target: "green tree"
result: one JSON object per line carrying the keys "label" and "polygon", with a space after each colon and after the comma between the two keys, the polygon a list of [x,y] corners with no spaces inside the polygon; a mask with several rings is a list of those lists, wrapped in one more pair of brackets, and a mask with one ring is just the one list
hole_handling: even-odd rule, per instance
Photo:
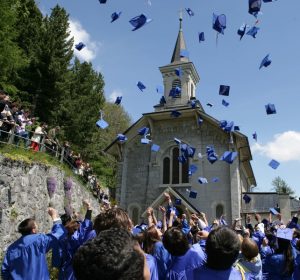
{"label": "green tree", "polygon": [[290,187],[289,186],[281,177],[277,176],[277,177],[273,179],[272,183],[273,187],[272,189],[276,191],[277,193],[282,194],[286,194],[293,195],[295,193],[293,189]]}

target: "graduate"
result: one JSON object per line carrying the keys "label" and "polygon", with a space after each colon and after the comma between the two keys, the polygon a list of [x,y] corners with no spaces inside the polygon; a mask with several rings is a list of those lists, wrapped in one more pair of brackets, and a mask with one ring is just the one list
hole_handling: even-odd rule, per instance
{"label": "graduate", "polygon": [[1,275],[3,280],[8,280],[12,279],[17,280],[48,279],[50,278],[47,264],[46,256],[47,252],[57,244],[59,239],[63,238],[66,234],[56,210],[49,207],[48,212],[54,223],[51,233],[45,234],[38,233],[38,227],[36,221],[32,218],[26,219],[19,224],[18,229],[22,236],[16,241],[8,247],[4,259],[1,270]]}

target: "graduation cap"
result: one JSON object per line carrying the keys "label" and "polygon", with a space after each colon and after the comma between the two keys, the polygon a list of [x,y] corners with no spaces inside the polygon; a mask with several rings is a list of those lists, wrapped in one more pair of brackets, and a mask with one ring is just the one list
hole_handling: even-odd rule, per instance
{"label": "graduation cap", "polygon": [[86,46],[83,42],[79,42],[79,43],[75,45],[75,48],[79,51],[80,51]]}
{"label": "graduation cap", "polygon": [[167,103],[166,102],[166,101],[164,96],[163,95],[160,99],[159,103],[162,105]]}
{"label": "graduation cap", "polygon": [[189,192],[189,196],[190,198],[194,198],[194,200],[197,196],[197,191],[191,190]]}
{"label": "graduation cap", "polygon": [[188,172],[189,176],[190,176],[196,172],[197,170],[197,166],[192,164],[192,165],[189,166],[189,171]]}
{"label": "graduation cap", "polygon": [[108,0],[99,0],[100,4],[105,4],[107,1]]}
{"label": "graduation cap", "polygon": [[143,93],[143,90],[147,88],[146,87],[141,81],[138,81],[137,86]]}
{"label": "graduation cap", "polygon": [[176,98],[180,97],[181,93],[181,88],[179,86],[175,86],[177,87],[171,89],[169,93],[169,97],[170,96],[174,98]]}
{"label": "graduation cap", "polygon": [[246,30],[248,26],[245,24],[244,24],[238,29],[237,33],[240,37],[240,41],[242,39],[246,32]]}
{"label": "graduation cap", "polygon": [[198,34],[199,44],[201,41],[205,41],[205,37],[204,32],[201,32]]}
{"label": "graduation cap", "polygon": [[216,154],[213,146],[211,145],[209,146],[207,146],[206,149],[207,157],[208,161],[212,164],[216,161],[218,160],[218,158],[217,154]]}
{"label": "graduation cap", "polygon": [[151,149],[151,151],[156,152],[158,152],[160,150],[160,146],[156,144],[152,144]]}
{"label": "graduation cap", "polygon": [[187,12],[189,16],[194,16],[194,12],[189,8],[186,8],[186,12]]}
{"label": "graduation cap", "polygon": [[115,104],[118,105],[121,103],[122,97],[123,96],[118,96],[115,101]]}
{"label": "graduation cap", "polygon": [[162,94],[164,93],[164,87],[160,85],[159,84],[156,88],[157,93]]}
{"label": "graduation cap", "polygon": [[182,114],[178,111],[174,110],[171,111],[171,116],[176,118],[180,116]]}
{"label": "graduation cap", "polygon": [[141,139],[141,144],[148,144],[152,141],[149,139],[148,139],[146,135],[142,138]]}
{"label": "graduation cap", "polygon": [[234,160],[237,156],[238,153],[236,152],[229,151],[225,151],[220,160],[226,161],[227,163],[232,164]]}
{"label": "graduation cap", "polygon": [[287,228],[278,228],[276,232],[276,237],[279,238],[291,241],[293,240],[294,230],[295,229]]}
{"label": "graduation cap", "polygon": [[264,3],[273,2],[278,0],[263,0]]}
{"label": "graduation cap", "polygon": [[109,125],[106,121],[101,118],[101,119],[96,122],[96,126],[102,129],[104,129],[108,127]]}
{"label": "graduation cap", "polygon": [[138,130],[138,134],[143,136],[147,135],[150,129],[147,127],[143,127]]}
{"label": "graduation cap", "polygon": [[198,119],[198,123],[200,126],[203,122],[203,120],[199,115]]}
{"label": "graduation cap", "polygon": [[181,199],[177,198],[175,198],[175,205],[181,205]]}
{"label": "graduation cap", "polygon": [[270,213],[272,213],[274,215],[278,215],[279,213],[275,208],[271,208],[269,209]]}
{"label": "graduation cap", "polygon": [[122,12],[116,13],[118,12],[114,12],[111,16],[111,23],[118,19],[120,17],[121,13]]}
{"label": "graduation cap", "polygon": [[214,104],[210,103],[205,104],[209,107],[213,107],[213,105]]}
{"label": "graduation cap", "polygon": [[201,184],[207,184],[208,182],[206,178],[202,177],[198,177],[198,182]]}
{"label": "graduation cap", "polygon": [[133,18],[130,21],[129,20],[130,24],[135,28],[131,30],[134,31],[140,28],[146,24],[152,21],[152,19],[149,19],[143,14],[140,15]]}
{"label": "graduation cap", "polygon": [[238,126],[234,126],[234,131],[240,131],[240,127]]}
{"label": "graduation cap", "polygon": [[122,134],[118,134],[117,136],[117,140],[122,143],[128,140],[126,136]]}
{"label": "graduation cap", "polygon": [[245,34],[252,36],[254,38],[256,38],[256,35],[260,28],[259,28],[255,26],[251,27],[250,30]]}
{"label": "graduation cap", "polygon": [[189,57],[189,52],[185,49],[181,49],[180,52],[180,57]]}
{"label": "graduation cap", "polygon": [[219,182],[219,178],[217,177],[213,177],[211,180],[211,182],[215,183],[218,182]]}
{"label": "graduation cap", "polygon": [[261,62],[259,69],[261,69],[263,67],[268,67],[271,63],[272,62],[269,58],[269,54],[265,56]]}
{"label": "graduation cap", "polygon": [[228,96],[229,96],[230,86],[224,85],[220,85],[219,91],[219,95]]}
{"label": "graduation cap", "polygon": [[255,131],[252,135],[253,138],[256,142],[257,140],[257,133]]}
{"label": "graduation cap", "polygon": [[266,105],[265,106],[266,112],[268,115],[271,114],[276,114],[276,109],[274,104],[270,104],[270,103]]}
{"label": "graduation cap", "polygon": [[180,148],[182,152],[183,152],[185,157],[193,157],[195,153],[195,151],[196,149],[186,144],[180,144]]}
{"label": "graduation cap", "polygon": [[247,205],[249,202],[250,204],[251,198],[249,195],[245,194],[244,194],[243,199]]}
{"label": "graduation cap", "polygon": [[222,102],[222,106],[223,104],[226,108],[227,107],[229,106],[229,102],[228,102],[223,99]]}
{"label": "graduation cap", "polygon": [[234,126],[234,122],[232,121],[221,120],[219,125],[223,130],[227,132],[231,132],[232,131]]}
{"label": "graduation cap", "polygon": [[260,11],[261,7],[261,0],[249,0],[249,7],[248,12],[252,15],[256,17],[257,17],[257,16]]}
{"label": "graduation cap", "polygon": [[226,16],[224,14],[218,15],[217,15],[213,13],[213,26],[212,26],[214,30],[215,30],[219,33],[224,34],[224,30],[226,27]]}
{"label": "graduation cap", "polygon": [[187,158],[183,155],[182,155],[178,157],[178,161],[183,164],[187,162]]}
{"label": "graduation cap", "polygon": [[269,162],[268,166],[269,165],[271,168],[276,169],[277,169],[280,164],[279,162],[273,159]]}
{"label": "graduation cap", "polygon": [[176,144],[180,144],[181,142],[181,140],[177,138],[174,138],[174,142],[175,140]]}
{"label": "graduation cap", "polygon": [[190,103],[192,108],[195,108],[196,106],[196,101],[194,100],[193,99]]}
{"label": "graduation cap", "polygon": [[180,77],[182,77],[183,71],[182,72],[182,67],[177,68],[175,70],[175,74]]}

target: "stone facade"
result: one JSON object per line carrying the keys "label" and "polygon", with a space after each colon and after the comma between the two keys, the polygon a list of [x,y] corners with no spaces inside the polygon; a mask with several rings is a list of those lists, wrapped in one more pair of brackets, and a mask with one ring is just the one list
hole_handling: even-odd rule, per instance
{"label": "stone facade", "polygon": [[[83,214],[82,200],[87,199],[91,202],[95,214],[99,211],[99,206],[98,202],[87,188],[83,186],[73,178],[67,178],[64,172],[56,167],[52,166],[47,166],[39,164],[30,164],[18,161],[11,160],[0,155],[0,245],[2,250],[6,250],[7,246],[21,236],[17,232],[17,226],[23,220],[29,217],[35,217],[40,232],[47,232],[51,229],[52,225],[51,219],[47,213],[47,206],[55,207],[60,214],[64,213],[64,207],[70,205],[72,209]],[[50,194],[47,187],[47,182],[50,178],[54,179],[56,186],[55,191]],[[64,183],[66,179],[71,180],[72,184],[71,190],[66,194]]]}

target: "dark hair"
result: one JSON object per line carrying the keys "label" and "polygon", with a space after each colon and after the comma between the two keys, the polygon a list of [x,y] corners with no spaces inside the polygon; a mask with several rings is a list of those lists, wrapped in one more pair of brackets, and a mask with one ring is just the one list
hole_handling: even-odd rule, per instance
{"label": "dark hair", "polygon": [[213,269],[218,270],[225,270],[230,268],[236,260],[238,256],[240,248],[240,241],[238,235],[232,230],[226,227],[218,227],[210,232],[206,242],[207,266]]}
{"label": "dark hair", "polygon": [[18,225],[18,232],[22,234],[23,235],[27,235],[32,234],[32,230],[36,227],[35,221],[36,220],[32,218],[28,218],[24,220]]}
{"label": "dark hair", "polygon": [[120,280],[138,280],[143,279],[144,261],[144,257],[141,252],[138,251],[134,248],[135,242],[129,232],[126,230],[118,228],[113,228],[111,229],[100,232],[97,237],[89,241],[80,247],[75,254],[73,260],[73,267],[75,276],[77,280],[84,280],[89,279],[98,280],[109,280],[113,279]]}
{"label": "dark hair", "polygon": [[163,244],[164,246],[171,255],[176,256],[181,256],[185,254],[188,250],[190,248],[189,243],[187,237],[182,231],[182,230],[176,227],[172,227],[167,230],[164,234],[163,239]]}
{"label": "dark hair", "polygon": [[283,254],[285,258],[285,270],[283,271],[284,275],[285,273],[289,275],[290,277],[293,273],[294,269],[294,258],[292,250],[292,248],[290,240],[283,239],[281,238],[277,238],[277,243],[278,247],[276,251],[274,252],[277,254]]}
{"label": "dark hair", "polygon": [[256,257],[258,255],[259,251],[258,247],[255,241],[249,238],[244,238],[241,246],[241,250],[244,257],[249,261]]}
{"label": "dark hair", "polygon": [[132,226],[132,224],[131,220],[128,215],[123,209],[119,208],[111,208],[106,211],[101,213],[97,215],[94,221],[94,229],[98,235],[101,231],[106,230],[112,228],[121,228],[130,231]]}
{"label": "dark hair", "polygon": [[154,244],[159,241],[160,241],[160,238],[157,230],[155,225],[153,225],[147,229],[143,234],[143,248],[144,252],[149,254],[153,254],[153,252]]}
{"label": "dark hair", "polygon": [[68,214],[64,214],[60,216],[62,223],[63,227],[64,226],[69,222],[71,221],[71,216]]}

